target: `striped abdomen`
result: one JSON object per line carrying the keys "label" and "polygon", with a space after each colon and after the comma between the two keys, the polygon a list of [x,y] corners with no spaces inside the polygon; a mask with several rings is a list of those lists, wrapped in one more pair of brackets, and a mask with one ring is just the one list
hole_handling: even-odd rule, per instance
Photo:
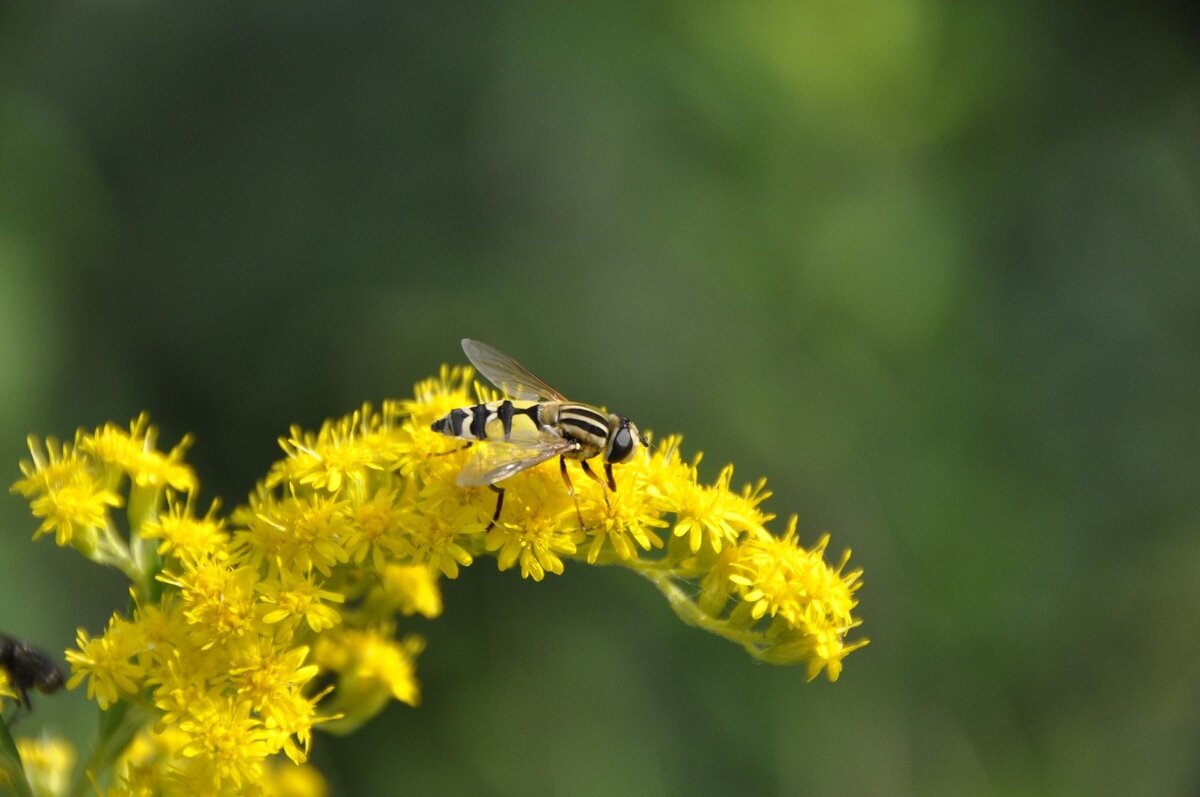
{"label": "striped abdomen", "polygon": [[536,431],[542,427],[538,402],[515,402],[507,399],[455,409],[432,424],[432,430],[448,436],[469,440],[483,440],[501,437],[505,439],[510,438],[514,429]]}

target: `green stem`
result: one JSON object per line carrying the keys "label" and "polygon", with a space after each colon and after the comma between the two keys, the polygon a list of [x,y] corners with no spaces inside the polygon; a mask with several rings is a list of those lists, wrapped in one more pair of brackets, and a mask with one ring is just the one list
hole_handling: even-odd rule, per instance
{"label": "green stem", "polygon": [[705,630],[742,645],[754,657],[765,661],[761,654],[762,648],[766,645],[766,641],[761,633],[734,626],[728,621],[714,617],[704,612],[675,582],[673,574],[668,570],[644,567],[639,564],[634,570],[652,582],[666,598],[670,607],[684,623]]}
{"label": "green stem", "polygon": [[152,715],[144,707],[122,700],[101,713],[96,742],[81,775],[77,777],[70,792],[71,797],[83,797],[90,793],[93,783],[99,784],[107,780],[109,771],[137,733],[151,721]]}
{"label": "green stem", "polygon": [[6,721],[0,716],[0,786],[10,786],[18,797],[33,797],[33,793],[26,778],[20,756],[15,743],[9,731]]}
{"label": "green stem", "polygon": [[99,564],[116,568],[128,577],[134,584],[138,583],[139,573],[133,560],[130,551],[110,522],[108,526],[104,528],[94,551],[89,557]]}

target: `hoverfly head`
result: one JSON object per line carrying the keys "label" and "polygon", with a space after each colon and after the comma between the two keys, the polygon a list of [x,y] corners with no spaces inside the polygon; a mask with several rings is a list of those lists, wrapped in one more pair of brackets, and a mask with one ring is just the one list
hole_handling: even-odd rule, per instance
{"label": "hoverfly head", "polygon": [[629,419],[620,415],[611,415],[610,420],[610,431],[604,455],[606,462],[613,464],[623,463],[630,460],[639,447],[648,445],[646,439]]}

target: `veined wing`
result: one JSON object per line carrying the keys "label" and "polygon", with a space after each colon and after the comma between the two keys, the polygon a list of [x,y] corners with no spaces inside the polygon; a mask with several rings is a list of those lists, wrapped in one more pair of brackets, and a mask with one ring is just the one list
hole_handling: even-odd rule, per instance
{"label": "veined wing", "polygon": [[512,398],[534,401],[540,400],[561,401],[568,400],[564,396],[515,360],[492,346],[472,339],[463,339],[461,343],[465,354],[476,369],[496,387]]}
{"label": "veined wing", "polygon": [[534,439],[499,440],[482,442],[478,447],[478,451],[457,477],[456,482],[459,487],[478,487],[494,484],[559,455],[575,449],[579,444],[556,435],[544,434]]}

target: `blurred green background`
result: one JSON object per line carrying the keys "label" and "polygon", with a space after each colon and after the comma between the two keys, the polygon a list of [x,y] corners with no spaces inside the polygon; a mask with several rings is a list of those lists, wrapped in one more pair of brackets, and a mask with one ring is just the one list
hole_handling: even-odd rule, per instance
{"label": "blurred green background", "polygon": [[[311,428],[368,400],[408,396],[412,383],[461,358],[458,338],[472,335],[510,351],[572,396],[613,406],[659,434],[682,432],[710,478],[732,461],[738,483],[767,475],[775,514],[799,513],[805,542],[826,529],[866,572],[859,610],[872,645],[848,658],[841,682],[805,684],[803,670],[759,666],[735,646],[682,625],[648,585],[627,572],[569,564],[565,576],[534,585],[484,559],[446,587],[445,617],[423,625],[422,707],[395,706],[352,738],[318,737],[315,760],[340,794],[914,794],[1197,794],[1200,773],[1200,18],[1186,6],[885,0],[850,3],[371,4],[10,1],[0,6],[0,457],[15,480],[27,432],[59,435],[149,410],[168,446],[189,430],[205,495],[238,504],[279,453],[275,441],[294,421]],[[60,650],[126,602],[123,581],[42,540],[19,496],[0,500],[0,629]],[[82,693],[42,698],[20,732],[61,731],[84,744],[94,720]]]}

